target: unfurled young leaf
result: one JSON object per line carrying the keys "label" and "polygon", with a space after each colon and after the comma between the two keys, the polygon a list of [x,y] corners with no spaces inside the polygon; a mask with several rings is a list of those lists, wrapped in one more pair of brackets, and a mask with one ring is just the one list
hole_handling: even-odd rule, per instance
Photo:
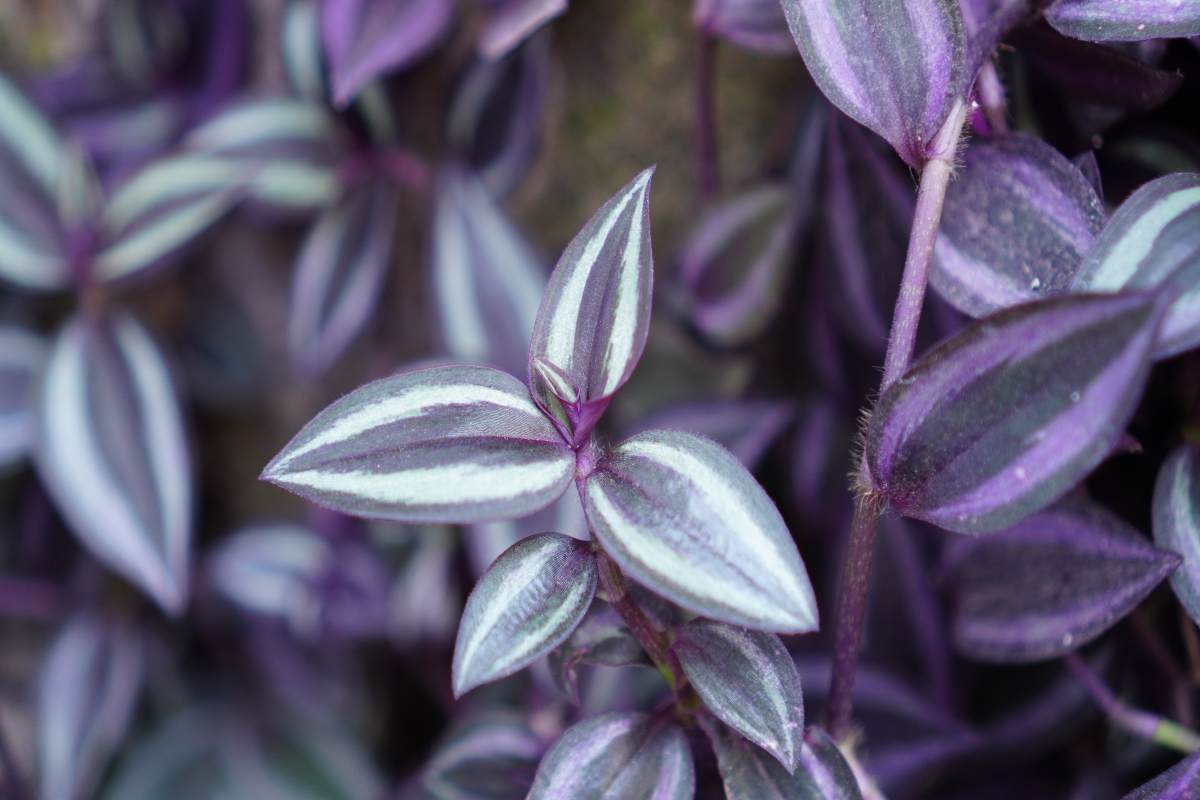
{"label": "unfurled young leaf", "polygon": [[1200,625],[1200,457],[1195,446],[1183,445],[1171,454],[1160,469],[1155,487],[1153,503],[1153,530],[1155,543],[1164,549],[1178,553],[1183,560],[1179,568],[1171,577],[1171,585],[1180,601],[1193,619]]}
{"label": "unfurled young leaf", "polygon": [[748,50],[767,55],[794,55],[795,47],[779,0],[696,0],[693,10],[693,21],[698,28]]}
{"label": "unfurled young leaf", "polygon": [[640,173],[596,212],[565,249],[546,286],[535,323],[529,355],[529,379],[535,401],[553,417],[575,445],[583,442],[617,390],[627,381],[643,352],[649,328],[653,274],[649,212],[649,190],[654,167]]}
{"label": "unfurled young leaf", "polygon": [[480,54],[484,59],[494,60],[504,57],[545,24],[564,13],[568,6],[568,0],[496,0],[490,3],[487,23],[479,35],[478,48]]}
{"label": "unfurled young leaf", "polygon": [[584,484],[585,509],[591,528],[606,551],[626,573],[649,588],[685,608],[703,616],[759,630],[805,632],[817,629],[817,612],[811,584],[790,533],[773,502],[732,454],[707,439],[681,432],[651,431],[627,439],[604,457]]}
{"label": "unfurled young leaf", "polygon": [[953,629],[957,649],[971,658],[998,663],[1020,663],[1059,657],[1093,640],[1126,615],[1181,563],[1178,555],[1154,547],[1134,529],[1106,510],[1091,504],[1071,501],[1029,517],[1014,527],[971,542],[956,569],[958,593]]}
{"label": "unfurled young leaf", "polygon": [[595,593],[598,572],[590,544],[561,534],[543,533],[523,539],[501,555],[482,577],[467,600],[455,645],[452,674],[454,692],[457,697],[478,686],[512,674],[559,645],[568,637],[585,615]]}
{"label": "unfurled young leaf", "polygon": [[442,38],[452,18],[454,4],[448,0],[320,0],[320,27],[324,49],[331,70],[333,100],[339,106],[345,107],[369,82],[389,72],[403,68],[424,55]]}
{"label": "unfurled young leaf", "polygon": [[571,484],[576,458],[547,419],[530,400],[526,387],[510,376],[485,367],[451,366],[411,371],[370,383],[348,394],[315,417],[266,467],[261,477],[316,503],[350,514],[412,522],[471,522],[524,516],[550,504]]}
{"label": "unfurled young leaf", "polygon": [[961,533],[984,533],[1006,527],[1053,502],[1086,476],[1114,448],[1139,399],[1149,371],[1151,353],[1162,312],[1160,298],[1150,293],[1082,295],[1023,304],[978,321],[920,358],[904,376],[884,392],[871,416],[866,439],[866,454],[873,483],[896,511]]}
{"label": "unfurled young leaf", "polygon": [[689,681],[712,714],[777,759],[789,773],[795,772],[800,758],[804,726],[804,716],[800,677],[791,656],[775,634],[748,631],[708,620],[695,620],[679,630],[673,649]]}
{"label": "unfurled young leaf", "polygon": [[105,207],[101,222],[103,243],[86,278],[97,284],[128,278],[147,271],[163,263],[210,228],[237,203],[245,193],[247,168],[233,161],[213,156],[183,154],[151,162],[116,189]]}
{"label": "unfurled young leaf", "polygon": [[790,774],[768,753],[740,736],[732,730],[712,721],[702,721],[702,727],[713,746],[727,800],[763,800],[767,798],[795,798],[799,800],[861,800],[862,796],[853,773],[833,741],[819,728],[811,728],[803,734],[798,767]]}
{"label": "unfurled young leaf", "polygon": [[439,176],[433,225],[432,281],[443,341],[450,354],[465,361],[490,364],[515,375],[523,372],[546,273],[539,258],[474,175],[452,167]]}
{"label": "unfurled young leaf", "polygon": [[34,447],[35,463],[45,486],[75,534],[92,553],[152,596],[167,613],[181,613],[187,599],[192,519],[191,466],[182,422],[168,367],[145,329],[128,315],[99,319],[79,315],[68,322],[54,343],[39,387]]}
{"label": "unfurled young leaf", "polygon": [[758,336],[772,321],[784,298],[784,287],[795,258],[795,241],[799,220],[792,194],[785,185],[766,185],[745,192],[709,212],[697,225],[685,246],[681,259],[680,277],[691,321],[708,340],[722,347],[740,347]]}
{"label": "unfurled young leaf", "polygon": [[615,609],[603,600],[595,599],[587,614],[564,643],[550,654],[549,663],[552,676],[557,686],[575,706],[580,704],[578,685],[578,667],[584,664],[610,666],[652,665],[641,646],[629,631]]}
{"label": "unfurled young leaf", "polygon": [[652,798],[656,800],[692,800],[695,790],[695,779],[692,755],[684,732],[670,720],[639,713],[609,713],[585,720],[567,729],[546,754],[539,766],[527,800],[606,800]]}
{"label": "unfurled young leaf", "polygon": [[1124,796],[1121,800],[1182,800],[1200,795],[1200,753],[1184,758],[1171,768]]}
{"label": "unfurled young leaf", "polygon": [[1119,3],[1108,0],[1055,0],[1044,13],[1047,20],[1055,29],[1070,37],[1090,41],[1131,41],[1200,35],[1200,6],[1185,0],[1123,0]]}
{"label": "unfurled young leaf", "polygon": [[0,326],[0,466],[11,464],[24,456],[31,445],[33,436],[34,392],[47,357],[48,345],[40,336],[14,325]]}
{"label": "unfurled young leaf", "polygon": [[372,181],[358,187],[339,203],[321,214],[307,234],[297,258],[291,293],[288,339],[292,362],[301,371],[311,374],[322,373],[337,360],[369,321],[376,307],[393,253],[394,230],[399,200],[395,187],[382,181]]}
{"label": "unfurled young leaf", "polygon": [[966,36],[958,0],[913,0],[903,3],[879,3],[872,0],[782,0],[790,31],[816,84],[828,99],[844,113],[886,139],[906,162],[919,169],[932,154],[930,147],[957,104],[963,103],[975,75],[968,73]]}
{"label": "unfurled young leaf", "polygon": [[90,797],[110,757],[123,740],[141,691],[144,667],[143,645],[138,635],[119,622],[104,619],[85,613],[72,618],[57,635],[43,664],[38,693],[38,703],[40,797],[44,800],[73,800],[80,797]]}
{"label": "unfurled young leaf", "polygon": [[964,151],[963,165],[949,186],[930,281],[943,297],[962,312],[978,317],[1018,303],[1067,290],[1071,286],[1081,262],[1104,223],[1104,207],[1086,177],[1057,151],[1034,137],[1018,134],[974,143]]}
{"label": "unfurled young leaf", "polygon": [[1200,173],[1176,173],[1146,184],[1125,201],[1105,226],[1079,269],[1074,286],[1078,291],[1115,291],[1124,288],[1151,288],[1170,282],[1178,294],[1163,320],[1155,352],[1157,358],[1167,358],[1200,345]]}
{"label": "unfurled young leaf", "polygon": [[455,726],[435,750],[424,770],[421,785],[428,795],[443,800],[522,800],[527,794],[544,748],[541,741],[519,714],[500,711],[489,711],[471,717]]}

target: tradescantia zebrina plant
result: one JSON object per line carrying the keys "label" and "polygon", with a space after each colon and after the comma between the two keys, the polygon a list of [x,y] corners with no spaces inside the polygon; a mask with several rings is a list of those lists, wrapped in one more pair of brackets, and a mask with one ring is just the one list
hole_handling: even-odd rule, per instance
{"label": "tradescantia zebrina plant", "polygon": [[[524,516],[548,505],[574,486],[584,507],[591,539],[546,532],[524,539],[496,558],[466,602],[455,647],[452,678],[455,695],[514,673],[566,642],[601,595],[676,692],[674,707],[685,721],[710,715],[754,743],[729,744],[715,721],[711,724],[723,770],[740,776],[757,745],[779,762],[783,782],[819,780],[795,776],[804,767],[803,706],[797,668],[776,634],[816,631],[818,620],[812,586],[791,536],[772,500],[731,453],[703,437],[675,431],[649,430],[608,448],[593,433],[595,425],[638,364],[649,330],[653,276],[649,204],[652,169],[647,169],[612,197],[570,242],[552,273],[539,308],[529,352],[528,385],[498,370],[476,366],[440,366],[401,373],[359,388],[317,415],[266,467],[261,477],[316,502],[350,514],[415,522],[475,522]],[[542,761],[530,795],[535,798],[628,797],[691,797],[694,790],[690,746],[674,715],[613,713],[582,722],[565,732]],[[664,627],[642,607],[627,578],[699,617],[686,625]]]}

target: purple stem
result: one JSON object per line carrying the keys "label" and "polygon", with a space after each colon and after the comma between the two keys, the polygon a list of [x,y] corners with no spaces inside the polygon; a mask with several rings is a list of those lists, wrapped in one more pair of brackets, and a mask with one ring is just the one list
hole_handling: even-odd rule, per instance
{"label": "purple stem", "polygon": [[1130,707],[1117,697],[1103,681],[1077,653],[1069,653],[1064,658],[1066,665],[1113,724],[1139,737],[1185,753],[1190,753],[1200,750],[1200,735],[1174,722],[1152,713]]}
{"label": "purple stem", "polygon": [[[928,148],[928,158],[922,170],[917,202],[900,289],[893,316],[880,392],[885,391],[906,371],[911,361],[941,215],[967,108],[964,102],[958,101]],[[839,592],[834,655],[828,712],[829,732],[837,740],[843,739],[848,730],[852,708],[852,695],[868,597],[878,524],[883,507],[864,459],[858,470],[855,509]]]}
{"label": "purple stem", "polygon": [[716,147],[715,98],[713,78],[717,41],[702,25],[699,31],[696,74],[697,109],[696,150],[697,173],[701,198],[707,201],[715,194],[719,185],[719,168]]}

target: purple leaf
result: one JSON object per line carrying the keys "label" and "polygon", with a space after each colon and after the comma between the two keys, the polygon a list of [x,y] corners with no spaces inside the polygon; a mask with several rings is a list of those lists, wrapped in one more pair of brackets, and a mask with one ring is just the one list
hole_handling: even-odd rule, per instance
{"label": "purple leaf", "polygon": [[799,221],[790,191],[784,185],[766,185],[745,192],[710,211],[694,229],[683,250],[680,275],[691,321],[706,338],[721,347],[740,347],[755,338],[772,322],[784,299],[784,289],[795,259],[794,245]]}
{"label": "purple leaf", "polygon": [[1013,527],[969,543],[956,569],[959,594],[953,625],[954,640],[960,652],[974,659],[1002,663],[1022,663],[1058,657],[1094,640],[1133,609],[1181,563],[1178,555],[1153,547],[1137,531],[1097,505],[1068,502],[1028,518]]}
{"label": "purple leaf", "polygon": [[120,623],[83,613],[74,617],[61,629],[51,646],[42,669],[38,694],[40,797],[46,800],[73,800],[80,797],[90,797],[110,757],[123,740],[141,691],[144,669],[143,644],[137,635]]}
{"label": "purple leaf", "polygon": [[1079,269],[1074,286],[1078,291],[1115,291],[1126,288],[1149,288],[1171,283],[1177,294],[1163,320],[1155,350],[1155,358],[1167,358],[1200,345],[1200,173],[1177,173],[1148,183],[1123,202],[1099,236]]}
{"label": "purple leaf", "polygon": [[1200,5],[1180,0],[1125,0],[1115,3],[1110,0],[1056,0],[1044,13],[1047,21],[1057,30],[1067,36],[1088,41],[1138,41],[1148,39],[1200,36]]}
{"label": "purple leaf", "polygon": [[631,576],[655,592],[700,615],[758,630],[809,632],[817,629],[817,612],[811,584],[790,533],[771,499],[733,455],[708,439],[680,432],[652,431],[627,439],[604,457],[584,485],[587,520],[607,553]]}
{"label": "purple leaf", "polygon": [[691,752],[684,732],[671,721],[639,713],[609,713],[585,720],[567,729],[546,754],[539,766],[527,800],[601,800],[608,798],[652,798],[656,800],[692,800],[695,790],[695,777]]}
{"label": "purple leaf", "polygon": [[824,732],[814,727],[804,733],[800,745],[798,766],[793,775],[787,772],[766,752],[720,724],[702,719],[701,725],[716,752],[718,765],[727,800],[763,800],[767,798],[799,798],[817,800],[861,800],[862,796],[853,773],[838,748]]}
{"label": "purple leaf", "polygon": [[1168,770],[1124,796],[1121,800],[1183,800],[1200,795],[1200,754],[1194,754],[1182,760]]}
{"label": "purple leaf", "polygon": [[543,750],[542,742],[517,713],[491,710],[480,713],[459,722],[437,747],[423,771],[422,786],[429,796],[445,800],[519,800],[526,796]]}
{"label": "purple leaf", "polygon": [[639,430],[667,429],[691,433],[713,440],[733,453],[747,469],[754,470],[763,457],[796,415],[792,403],[774,400],[746,400],[721,402],[695,403],[672,407],[656,413],[646,419],[638,426]]}
{"label": "purple leaf", "polygon": [[750,51],[767,55],[794,55],[795,47],[779,0],[696,0],[693,10],[693,21],[696,26],[706,33],[717,36]]}
{"label": "purple leaf", "polygon": [[565,249],[547,284],[536,319],[529,355],[529,379],[534,399],[568,435],[575,445],[582,443],[618,389],[628,380],[643,352],[649,328],[653,274],[649,210],[649,193],[653,166],[637,175],[590,219]]}
{"label": "purple leaf", "polygon": [[574,705],[580,705],[578,686],[578,668],[581,664],[612,666],[652,665],[641,646],[629,631],[614,608],[606,602],[596,599],[586,615],[567,640],[550,655],[549,664],[555,684]]}
{"label": "purple leaf", "polygon": [[1045,24],[1025,26],[1014,32],[1012,39],[1035,70],[1047,76],[1069,93],[1072,100],[1098,105],[1133,110],[1149,110],[1164,104],[1183,84],[1182,74],[1156,68],[1110,46],[1099,45],[1063,36]]}
{"label": "purple leaf", "polygon": [[562,643],[582,620],[595,594],[598,572],[590,544],[561,534],[543,533],[523,539],[502,554],[481,578],[466,603],[455,646],[452,673],[454,695],[459,697],[474,688],[517,672]]}
{"label": "purple leaf", "polygon": [[512,55],[498,62],[479,61],[469,68],[457,89],[449,114],[447,134],[452,147],[477,173],[492,195],[501,197],[516,187],[534,159],[541,132],[542,110],[545,102],[550,66],[549,35],[540,35],[533,38]]}
{"label": "purple leaf", "polygon": [[320,0],[320,25],[322,40],[331,71],[333,100],[337,106],[344,107],[371,81],[386,73],[404,68],[433,48],[446,32],[451,21],[454,8],[450,0]]}
{"label": "purple leaf", "polygon": [[33,415],[34,388],[39,379],[47,357],[48,345],[40,336],[14,325],[0,326],[0,466],[11,464],[25,456],[32,443],[34,426]]}
{"label": "purple leaf", "polygon": [[308,374],[320,374],[329,368],[345,351],[372,318],[393,253],[394,230],[399,202],[396,188],[383,181],[372,181],[357,188],[336,205],[321,214],[306,235],[297,259],[291,294],[288,337],[291,360],[295,367]]}
{"label": "purple leaf", "polygon": [[776,635],[744,630],[708,620],[695,620],[680,629],[672,647],[688,680],[712,714],[777,759],[790,774],[795,772],[801,756],[804,716],[800,677],[787,649]]}
{"label": "purple leaf", "polygon": [[1104,223],[1104,207],[1085,177],[1059,152],[1034,137],[1016,134],[998,139],[974,143],[964,152],[963,165],[948,189],[930,282],[945,299],[964,313],[978,317],[1018,303],[1067,290],[1081,261]]}
{"label": "purple leaf", "polygon": [[487,363],[517,375],[523,370],[545,278],[543,263],[474,175],[452,167],[443,172],[438,182],[433,227],[432,281],[443,341],[451,356],[468,362]]}
{"label": "purple leaf", "polygon": [[1200,625],[1200,460],[1195,446],[1185,444],[1172,452],[1159,471],[1153,497],[1153,530],[1155,543],[1165,549],[1179,553],[1183,560],[1181,566],[1171,577],[1171,586],[1183,606],[1194,620]]}
{"label": "purple leaf", "polygon": [[486,367],[450,366],[417,370],[374,381],[341,398],[308,423],[266,467],[261,477],[316,503],[352,515],[412,522],[471,522],[523,516],[550,504],[569,486],[574,474],[575,456],[529,398],[526,387],[507,374]]}
{"label": "purple leaf", "polygon": [[961,11],[956,0],[914,0],[904,3],[880,4],[866,0],[782,0],[791,32],[818,88],[841,111],[886,139],[908,164],[920,168],[931,154],[930,148],[955,106],[962,103],[975,76],[967,73],[967,51]]}
{"label": "purple leaf", "polygon": [[191,464],[177,400],[166,364],[146,330],[129,315],[100,319],[76,316],[65,325],[53,345],[39,390],[34,460],[44,484],[76,536],[94,555],[147,592],[170,614],[179,614],[186,603],[192,520]]}
{"label": "purple leaf", "polygon": [[493,0],[485,26],[479,35],[478,44],[479,54],[485,59],[494,60],[504,57],[545,24],[564,13],[568,6],[568,0]]}
{"label": "purple leaf", "polygon": [[1140,294],[1084,295],[1051,299],[1011,308],[976,322],[923,357],[882,396],[870,419],[865,450],[874,484],[896,511],[961,533],[983,533],[1003,528],[1052,503],[1087,475],[1114,448],[1138,401],[1149,372],[1151,352],[1163,307],[1155,295]]}

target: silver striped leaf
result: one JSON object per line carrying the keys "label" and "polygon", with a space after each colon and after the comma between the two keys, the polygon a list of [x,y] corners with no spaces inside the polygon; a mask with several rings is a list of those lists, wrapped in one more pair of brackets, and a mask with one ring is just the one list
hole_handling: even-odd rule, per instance
{"label": "silver striped leaf", "polygon": [[176,256],[230,211],[245,192],[247,173],[245,166],[216,156],[184,154],[166,157],[149,163],[118,187],[105,207],[101,222],[103,244],[90,267],[87,279],[96,283],[116,281],[146,272]]}
{"label": "silver striped leaf", "polygon": [[59,220],[56,201],[64,182],[64,164],[68,159],[68,151],[50,123],[16,86],[0,75],[0,181],[6,189],[0,195],[0,279],[26,290],[47,291],[67,288],[70,284],[67,236]]}
{"label": "silver striped leaf", "polygon": [[546,754],[539,766],[527,800],[692,800],[695,790],[695,777],[692,757],[685,733],[670,720],[639,713],[616,712],[587,719],[566,730]]}
{"label": "silver striped leaf", "polygon": [[1148,288],[1170,283],[1178,293],[1162,323],[1155,354],[1157,358],[1167,358],[1200,345],[1200,173],[1175,173],[1147,183],[1122,203],[1098,237],[1079,269],[1074,286],[1077,291],[1115,291],[1125,288]]}
{"label": "silver striped leaf", "polygon": [[798,767],[791,775],[771,756],[733,731],[709,719],[700,724],[713,746],[727,800],[861,800],[862,794],[852,770],[833,741],[821,729],[811,728],[803,734],[802,747]]}
{"label": "silver striped leaf", "polygon": [[110,757],[122,742],[140,694],[144,672],[144,645],[136,633],[119,622],[84,613],[71,618],[55,637],[42,667],[37,698],[40,799],[45,800],[71,800],[90,796]]}
{"label": "silver striped leaf", "polygon": [[441,800],[514,800],[525,797],[544,749],[542,742],[519,713],[506,711],[489,710],[474,715],[458,723],[435,749],[423,772],[421,783],[425,798]]}
{"label": "silver striped leaf", "polygon": [[443,341],[449,353],[458,359],[474,363],[486,363],[517,375],[525,369],[530,339],[546,277],[543,263],[474,174],[453,166],[442,173],[437,186],[432,245],[432,281]]}
{"label": "silver striped leaf", "polygon": [[15,325],[0,326],[0,466],[11,464],[25,456],[31,446],[33,435],[34,391],[47,358],[48,346],[42,337]]}
{"label": "silver striped leaf", "polygon": [[473,688],[515,673],[550,651],[566,640],[587,612],[595,593],[598,572],[590,544],[561,534],[543,532],[522,540],[504,552],[481,578],[467,601],[457,635],[452,667],[452,683],[455,696],[459,697]]}
{"label": "silver striped leaf", "polygon": [[432,642],[440,644],[453,639],[463,610],[463,595],[457,569],[461,538],[457,529],[448,525],[408,526],[378,521],[371,524],[376,541],[393,539],[399,532],[401,551],[393,573],[390,594],[388,599],[386,624],[389,640],[399,648],[405,649]]}
{"label": "silver striped leaf", "polygon": [[322,105],[328,96],[323,65],[317,15],[316,0],[293,0],[284,10],[280,32],[280,50],[288,84],[295,93],[305,100]]}
{"label": "silver striped leaf", "polygon": [[536,319],[529,354],[529,377],[535,401],[567,429],[576,443],[583,442],[615,392],[628,380],[642,354],[649,329],[653,275],[649,207],[649,193],[654,167],[639,173],[592,217],[564,250],[547,284]]}
{"label": "silver striped leaf", "polygon": [[627,439],[605,456],[585,482],[585,509],[590,526],[606,552],[634,579],[681,606],[703,616],[758,630],[804,632],[817,630],[817,611],[812,587],[796,546],[775,504],[731,453],[707,439],[683,432],[651,431]]}
{"label": "silver striped leaf", "polygon": [[804,716],[800,677],[790,654],[777,635],[744,630],[713,621],[700,619],[692,621],[679,630],[673,649],[688,679],[710,712],[775,758],[790,774],[796,770],[803,742]]}
{"label": "silver striped leaf", "polygon": [[1047,22],[1057,30],[1067,36],[1088,41],[1139,41],[1151,39],[1179,38],[1200,36],[1200,5],[1188,0],[1123,0],[1117,3],[1106,0],[1056,0],[1044,11]]}
{"label": "silver striped leaf", "polygon": [[350,345],[370,320],[375,310],[393,253],[394,229],[399,203],[397,189],[382,181],[372,181],[357,188],[339,203],[321,214],[306,235],[297,259],[291,288],[288,342],[291,360],[298,370],[311,375],[326,371]]}
{"label": "silver striped leaf", "polygon": [[519,517],[549,505],[572,483],[575,457],[549,421],[532,402],[525,386],[505,373],[485,367],[447,366],[406,372],[362,386],[319,413],[267,466],[260,477],[318,504],[353,515],[416,522],[472,522]]}
{"label": "silver striped leaf", "polygon": [[166,362],[145,329],[131,316],[122,314],[107,318],[74,317],[63,328],[52,347],[38,393],[34,449],[35,463],[43,482],[72,531],[93,554],[154,598],[168,613],[179,614],[186,603],[192,526],[191,462],[178,403]]}
{"label": "silver striped leaf", "polygon": [[886,139],[909,165],[920,168],[932,154],[940,129],[964,100],[974,76],[969,74],[966,34],[958,0],[910,0],[904,3],[879,3],[874,0],[782,0],[790,31],[808,68],[821,92],[842,112]]}
{"label": "silver striped leaf", "polygon": [[1176,552],[1182,556],[1183,562],[1170,578],[1172,588],[1182,604],[1194,621],[1200,626],[1200,456],[1195,445],[1185,444],[1173,451],[1160,469],[1155,486],[1153,502],[1153,531],[1155,543],[1163,549]]}

